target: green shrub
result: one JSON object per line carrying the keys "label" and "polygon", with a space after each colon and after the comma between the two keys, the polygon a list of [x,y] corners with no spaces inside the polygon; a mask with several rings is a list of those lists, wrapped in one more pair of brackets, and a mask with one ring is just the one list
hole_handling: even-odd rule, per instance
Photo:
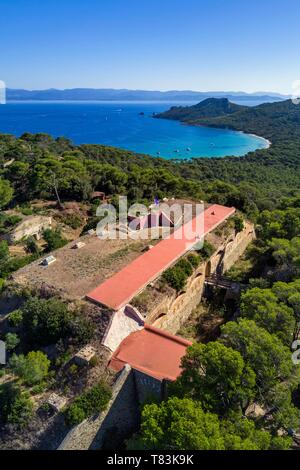
{"label": "green shrub", "polygon": [[70,337],[75,340],[76,344],[81,345],[88,344],[91,340],[94,334],[95,329],[93,324],[89,319],[85,318],[78,312],[73,314],[69,324],[69,331]]}
{"label": "green shrub", "polygon": [[46,390],[47,386],[47,384],[45,383],[40,383],[42,384],[35,385],[31,390],[32,395],[38,395],[42,393]]}
{"label": "green shrub", "polygon": [[72,375],[76,375],[78,372],[78,366],[76,364],[72,364],[69,368],[69,373]]}
{"label": "green shrub", "polygon": [[28,299],[22,308],[23,324],[23,329],[28,341],[32,344],[45,346],[51,344],[56,343],[59,339],[67,337],[70,331],[71,315],[66,305],[61,301],[55,298],[47,299],[40,299],[36,297],[33,297]]}
{"label": "green shrub", "polygon": [[14,354],[10,360],[9,365],[10,368],[13,373],[23,380],[24,384],[31,386],[39,383],[47,377],[50,365],[50,362],[47,357],[44,353],[40,351],[30,352],[27,356]]}
{"label": "green shrub", "polygon": [[175,267],[169,269],[164,273],[163,277],[172,288],[179,292],[180,291],[185,287],[185,282],[186,284],[187,277],[183,271],[179,268],[175,266]]}
{"label": "green shrub", "polygon": [[271,445],[270,449],[273,450],[279,451],[286,450],[290,450],[293,443],[293,439],[291,437],[283,436],[277,436],[272,438]]}
{"label": "green shrub", "polygon": [[67,410],[65,415],[67,424],[71,426],[74,426],[82,422],[86,417],[85,411],[77,404],[73,403]]}
{"label": "green shrub", "polygon": [[1,242],[0,240],[0,263],[3,263],[9,256],[9,249],[8,244],[6,240],[2,240]]}
{"label": "green shrub", "polygon": [[192,265],[190,263],[187,259],[182,259],[176,264],[176,268],[178,268],[183,271],[186,276],[189,277],[192,275],[193,271]]}
{"label": "green shrub", "polygon": [[11,227],[16,225],[20,222],[22,221],[22,217],[21,217],[17,215],[11,215],[6,218],[5,225],[7,227]]}
{"label": "green shrub", "polygon": [[195,270],[199,265],[201,260],[200,256],[195,253],[190,253],[187,258],[189,262],[193,267]]}
{"label": "green shrub", "polygon": [[35,238],[31,236],[27,238],[25,243],[26,247],[26,251],[29,253],[33,254],[38,255],[40,254],[40,250],[37,243]]}
{"label": "green shrub", "polygon": [[95,414],[105,410],[109,401],[111,398],[111,389],[106,383],[100,383],[93,387],[79,397],[75,398],[74,402],[68,407],[65,413],[65,416],[67,424],[73,426],[80,423],[85,419]]}
{"label": "green shrub", "polygon": [[0,278],[0,293],[4,290],[6,282],[5,279]]}
{"label": "green shrub", "polygon": [[69,352],[68,351],[64,352],[56,358],[55,364],[57,367],[61,367],[67,364],[70,360],[72,356],[73,355]]}
{"label": "green shrub", "polygon": [[89,365],[92,367],[96,367],[98,363],[98,360],[96,356],[95,356],[90,360]]}
{"label": "green shrub", "polygon": [[45,402],[40,406],[40,410],[44,412],[45,413],[50,413],[52,410],[52,408],[50,404],[46,402]]}
{"label": "green shrub", "polygon": [[66,214],[61,217],[61,221],[66,225],[71,227],[71,228],[75,230],[81,227],[83,223],[83,218],[78,214]]}
{"label": "green shrub", "polygon": [[33,404],[28,393],[22,392],[21,388],[17,385],[10,382],[0,385],[0,421],[4,424],[13,424],[22,427],[26,426],[29,422],[33,414]]}
{"label": "green shrub", "polygon": [[197,254],[190,254],[187,259],[182,259],[173,267],[169,269],[163,274],[162,279],[165,281],[173,288],[178,292],[182,290],[185,286],[187,280],[193,273],[193,268],[199,265],[200,258]]}
{"label": "green shrub", "polygon": [[270,287],[270,281],[267,279],[260,277],[262,278],[250,278],[249,281],[249,287],[254,288],[266,289]]}
{"label": "green shrub", "polygon": [[0,277],[4,278],[4,279],[9,277],[12,273],[26,266],[32,262],[36,259],[36,255],[29,255],[31,256],[20,257],[16,257],[10,258],[10,257],[6,260],[4,264],[0,265]]}
{"label": "green shrub", "polygon": [[21,310],[14,310],[8,317],[8,321],[10,326],[13,327],[18,327],[22,324],[23,318],[23,314]]}
{"label": "green shrub", "polygon": [[33,209],[29,207],[22,207],[20,210],[23,215],[25,216],[29,216],[33,214]]}
{"label": "green shrub", "polygon": [[47,246],[46,250],[49,252],[60,248],[67,244],[67,240],[64,239],[61,234],[60,230],[56,229],[57,230],[46,229],[43,233],[43,237],[47,244]]}
{"label": "green shrub", "polygon": [[242,232],[244,229],[244,221],[242,217],[238,215],[237,215],[233,217],[234,227],[236,233]]}
{"label": "green shrub", "polygon": [[214,248],[209,242],[205,241],[203,247],[200,251],[201,256],[204,260],[208,260],[213,254],[215,250]]}
{"label": "green shrub", "polygon": [[7,333],[5,337],[5,340],[6,348],[8,351],[13,350],[17,347],[20,342],[20,340],[18,336],[16,334],[12,333]]}

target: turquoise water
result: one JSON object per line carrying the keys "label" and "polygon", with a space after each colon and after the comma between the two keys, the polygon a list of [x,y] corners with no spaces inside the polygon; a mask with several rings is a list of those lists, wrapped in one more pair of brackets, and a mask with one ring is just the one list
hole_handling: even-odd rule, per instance
{"label": "turquoise water", "polygon": [[[153,156],[159,156],[169,159],[184,159],[194,157],[209,157],[240,156],[250,152],[267,146],[266,141],[257,137],[233,131],[203,127],[188,126],[174,121],[153,119],[153,113],[161,112],[168,109],[176,103],[156,102],[69,102],[13,102],[0,106],[0,133],[9,133],[18,136],[25,132],[35,133],[40,132],[47,133],[55,137],[62,136],[68,137],[76,144],[91,143],[118,147]],[[177,103],[181,105],[195,103]]]}

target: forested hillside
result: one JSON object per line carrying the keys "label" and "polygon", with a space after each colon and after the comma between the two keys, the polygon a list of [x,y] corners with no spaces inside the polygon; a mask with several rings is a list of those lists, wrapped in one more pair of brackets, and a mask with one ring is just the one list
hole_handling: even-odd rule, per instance
{"label": "forested hillside", "polygon": [[248,107],[235,105],[227,100],[210,99],[195,106],[184,108],[179,108],[173,107],[168,111],[157,116],[159,118],[180,120],[180,121],[196,125],[206,125],[216,127],[233,129],[256,134],[271,140],[275,143],[282,140],[300,137],[300,106],[293,104],[292,100],[287,100],[275,103],[267,103],[253,107]]}
{"label": "forested hillside", "polygon": [[242,106],[232,103],[226,98],[209,98],[193,106],[179,107],[173,107],[169,110],[163,113],[158,114],[154,117],[168,119],[179,120],[184,122],[188,122],[203,118],[223,116],[244,110],[248,109],[246,106]]}

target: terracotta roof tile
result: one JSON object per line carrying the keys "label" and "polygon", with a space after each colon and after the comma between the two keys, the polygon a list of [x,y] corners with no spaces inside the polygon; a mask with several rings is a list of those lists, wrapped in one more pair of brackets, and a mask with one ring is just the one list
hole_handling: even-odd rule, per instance
{"label": "terracotta roof tile", "polygon": [[[204,227],[199,229],[203,215],[199,215],[193,219],[192,224],[187,224],[177,230],[167,238],[163,240],[150,250],[139,257],[87,295],[87,299],[95,303],[101,304],[113,309],[118,310],[131,301],[131,299],[137,295],[151,282],[157,278],[198,242],[200,238],[206,235],[229,217],[234,214],[235,209],[215,204],[204,211]],[[183,229],[189,226],[195,233],[197,227],[200,232],[198,236],[187,236],[188,231]],[[178,233],[184,230],[184,236],[180,238],[176,237]]]}
{"label": "terracotta roof tile", "polygon": [[133,368],[159,380],[165,379],[173,381],[180,375],[181,371],[180,365],[181,359],[185,354],[186,350],[192,343],[180,337],[172,335],[164,331],[145,324],[145,328],[137,332],[131,334],[125,338],[110,360],[109,366],[116,371],[122,370],[126,363]]}

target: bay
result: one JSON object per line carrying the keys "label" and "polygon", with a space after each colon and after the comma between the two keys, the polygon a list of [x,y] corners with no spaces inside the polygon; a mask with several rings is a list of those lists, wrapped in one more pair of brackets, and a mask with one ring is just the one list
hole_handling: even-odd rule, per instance
{"label": "bay", "polygon": [[76,144],[101,144],[121,148],[139,153],[163,157],[167,159],[188,159],[194,157],[210,157],[241,156],[255,150],[268,147],[267,141],[259,137],[228,130],[185,125],[180,122],[153,118],[153,113],[158,113],[166,110],[175,105],[191,105],[196,103],[152,102],[52,102],[9,102],[5,105],[0,105],[0,133],[7,133],[19,136],[25,132],[38,133],[47,133],[55,137],[63,136],[69,138]]}

